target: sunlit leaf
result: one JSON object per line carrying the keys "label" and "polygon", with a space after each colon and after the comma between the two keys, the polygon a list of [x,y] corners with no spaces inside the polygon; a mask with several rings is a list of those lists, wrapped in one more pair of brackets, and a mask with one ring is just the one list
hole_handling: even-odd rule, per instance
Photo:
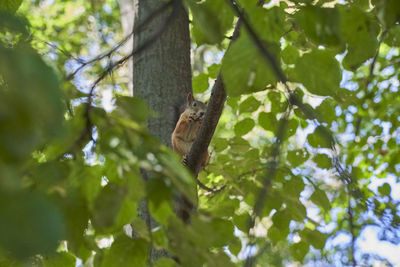
{"label": "sunlit leaf", "polygon": [[208,79],[208,75],[204,73],[200,73],[200,74],[194,77],[193,80],[192,85],[193,83],[193,92],[196,93],[202,93],[208,89],[209,85]]}
{"label": "sunlit leaf", "polygon": [[236,135],[238,136],[242,136],[246,134],[252,130],[255,125],[255,124],[254,120],[250,119],[251,118],[247,118],[243,120],[238,122],[235,126],[235,128],[234,130]]}

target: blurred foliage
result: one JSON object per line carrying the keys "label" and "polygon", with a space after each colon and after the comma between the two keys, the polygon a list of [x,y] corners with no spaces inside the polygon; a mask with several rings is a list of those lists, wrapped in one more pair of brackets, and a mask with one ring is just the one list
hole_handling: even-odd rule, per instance
{"label": "blurred foliage", "polygon": [[[190,12],[194,68],[193,88],[195,93],[208,95],[214,80],[221,70],[228,94],[227,102],[211,145],[211,161],[198,178],[212,189],[227,186],[217,194],[200,190],[198,197],[194,191],[195,181],[171,151],[150,135],[146,127],[147,118],[153,115],[142,100],[127,96],[127,82],[122,68],[107,75],[91,95],[90,86],[109,64],[123,56],[118,50],[92,61],[98,55],[113,48],[124,37],[121,33],[119,3],[115,0],[83,1],[7,0],[0,3],[0,266],[77,266],[102,266],[283,266],[294,262],[324,265],[353,265],[352,242],[334,242],[344,236],[357,242],[367,226],[374,226],[380,239],[396,244],[400,242],[399,186],[400,158],[400,96],[399,92],[400,58],[400,4],[395,0],[314,1],[306,0],[269,1],[262,7],[254,0],[237,0],[261,41],[273,55],[288,78],[289,93],[278,80],[268,62],[243,27],[240,37],[228,48],[236,17],[227,0],[183,1]],[[174,214],[174,200],[179,192],[200,205],[193,215],[190,224],[185,224]],[[150,213],[161,224],[152,230],[136,215],[142,199],[147,202]],[[366,254],[356,246],[357,264],[370,265],[383,257]],[[167,250],[172,257],[151,262],[151,248]],[[134,228],[136,238],[130,238],[122,228],[129,224]],[[141,177],[141,170],[146,170],[151,178],[145,184]],[[261,197],[265,198],[255,219],[255,208]],[[295,95],[297,103],[289,97]]]}

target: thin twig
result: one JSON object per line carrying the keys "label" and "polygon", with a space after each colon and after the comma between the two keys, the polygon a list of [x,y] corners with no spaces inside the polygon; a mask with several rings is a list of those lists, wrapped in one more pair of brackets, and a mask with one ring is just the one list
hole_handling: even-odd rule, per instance
{"label": "thin twig", "polygon": [[[126,62],[130,58],[135,55],[141,52],[149,47],[162,35],[165,30],[171,23],[176,16],[177,8],[176,6],[179,2],[179,0],[171,0],[174,4],[173,9],[171,13],[167,18],[164,24],[150,37],[141,44],[132,50],[130,54],[122,58],[115,62],[111,62],[107,67],[94,82],[91,87],[88,96],[87,102],[86,102],[84,115],[86,120],[85,127],[82,132],[80,136],[74,143],[69,150],[68,150],[59,156],[61,157],[65,154],[75,150],[75,148],[80,146],[81,142],[88,136],[92,137],[92,122],[90,117],[90,113],[92,108],[92,103],[94,91],[97,86],[104,78],[118,67]],[[148,19],[144,20],[147,21]],[[141,27],[138,28],[141,29]]]}
{"label": "thin twig", "polygon": [[226,188],[226,185],[224,185],[219,188],[211,188],[207,186],[201,182],[197,179],[197,183],[201,189],[202,189],[210,193],[216,193],[220,192]]}
{"label": "thin twig", "polygon": [[110,56],[123,46],[131,37],[134,34],[136,34],[143,30],[145,26],[151,22],[155,17],[164,12],[167,8],[171,6],[172,2],[176,0],[172,0],[170,1],[165,3],[153,12],[139,24],[127,35],[112,48],[109,51],[102,53],[87,61],[82,63],[78,68],[69,75],[67,76],[66,80],[70,80],[81,70],[85,67],[98,61]]}
{"label": "thin twig", "polygon": [[[242,21],[248,32],[250,37],[264,58],[270,65],[276,76],[285,86],[290,96],[289,107],[293,105],[297,105],[305,115],[311,119],[317,118],[317,116],[313,110],[307,110],[300,99],[289,89],[285,75],[278,64],[275,59],[265,46],[252,27],[246,18],[246,15],[234,0],[229,0],[237,14]],[[335,146],[337,143],[332,135],[326,128],[323,135],[330,140],[330,147],[334,153],[333,160],[335,168],[342,180],[350,182],[351,178],[347,170],[342,167],[339,156],[336,152]],[[267,174],[266,179],[264,179],[262,188],[258,198],[254,207],[254,216],[256,216],[262,210],[266,196],[267,190],[269,187],[271,180],[274,176],[277,168],[271,168]],[[279,133],[275,145],[276,149],[274,152],[276,159],[279,154]],[[253,217],[249,225],[249,231],[254,226],[255,218]],[[275,165],[278,162],[274,161]]]}
{"label": "thin twig", "polygon": [[378,46],[375,53],[374,57],[370,66],[369,75],[369,79],[372,79],[373,75],[374,68],[378,57],[379,55],[380,48],[383,41],[386,35],[387,31],[385,29],[382,33],[378,42]]}

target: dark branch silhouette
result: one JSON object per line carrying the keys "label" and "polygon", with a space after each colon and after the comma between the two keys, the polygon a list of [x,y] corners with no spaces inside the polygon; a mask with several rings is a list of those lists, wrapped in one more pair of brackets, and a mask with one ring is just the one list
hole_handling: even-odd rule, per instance
{"label": "dark branch silhouette", "polygon": [[[197,137],[193,144],[189,153],[187,157],[187,166],[192,172],[196,178],[198,174],[201,162],[202,154],[207,153],[207,149],[210,143],[223,110],[224,105],[226,98],[226,92],[221,73],[220,71],[213,86],[211,94],[210,101],[207,107],[207,110]],[[237,39],[240,33],[241,20],[239,19],[235,27],[234,33],[231,38],[230,45]]]}

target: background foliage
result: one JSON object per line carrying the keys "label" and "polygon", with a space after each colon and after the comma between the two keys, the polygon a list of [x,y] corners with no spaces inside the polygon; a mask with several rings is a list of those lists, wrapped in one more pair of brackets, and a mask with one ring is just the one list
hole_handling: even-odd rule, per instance
{"label": "background foliage", "polygon": [[[228,48],[229,39],[238,16],[230,0],[183,1],[190,13],[193,54],[193,89],[200,99],[207,99],[210,87],[220,71],[226,85],[228,100],[211,145],[211,162],[198,178],[211,188],[226,187],[218,193],[199,190],[199,209],[192,217],[191,224],[186,225],[174,215],[173,200],[178,191],[195,200],[194,181],[172,152],[148,134],[146,120],[153,115],[139,98],[127,97],[127,82],[123,67],[111,73],[110,65],[124,57],[115,47],[121,39],[119,3],[115,0],[85,1],[5,1],[0,3],[0,265],[5,266],[195,266],[281,266],[293,263],[352,265],[386,261],[383,255],[375,255],[362,250],[361,235],[372,226],[380,240],[399,244],[399,209],[400,135],[399,124],[400,104],[399,85],[400,5],[396,0],[312,1],[308,0],[268,1],[262,7],[252,0],[237,1],[257,36],[272,54],[288,80],[286,84],[279,82],[273,67],[261,52],[248,30],[242,29],[240,37]],[[142,198],[147,203],[151,214],[161,225],[151,230],[136,214]],[[162,258],[152,263],[149,257],[151,247],[168,250],[181,264],[170,258]],[[148,170],[152,178],[145,185],[140,177],[140,169]],[[132,225],[136,235],[132,240],[126,233],[128,223]]]}

